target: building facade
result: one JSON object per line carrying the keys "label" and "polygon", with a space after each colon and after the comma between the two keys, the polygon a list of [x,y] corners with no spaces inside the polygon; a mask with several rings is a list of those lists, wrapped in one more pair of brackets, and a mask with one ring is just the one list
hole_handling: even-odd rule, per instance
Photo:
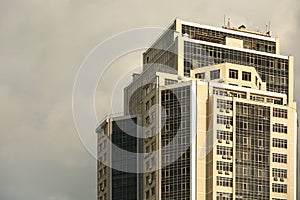
{"label": "building facade", "polygon": [[[271,36],[270,32],[264,33],[248,31],[243,25],[238,28],[228,27],[216,28],[176,19],[170,26],[143,55],[143,70],[141,74],[134,74],[132,83],[124,89],[124,117],[109,117],[97,128],[98,138],[98,200],[119,199],[169,199],[246,200],[287,200],[297,199],[297,120],[296,103],[294,99],[294,57],[280,54],[279,39]],[[110,145],[103,147],[103,134],[108,137],[112,143],[127,151],[139,153],[144,156],[129,157],[118,157]],[[131,169],[136,169],[137,173],[115,170],[113,165],[107,166],[102,163],[103,159],[108,159],[110,163],[122,163]],[[138,137],[124,136],[129,132]],[[128,124],[128,120],[135,123]]]}

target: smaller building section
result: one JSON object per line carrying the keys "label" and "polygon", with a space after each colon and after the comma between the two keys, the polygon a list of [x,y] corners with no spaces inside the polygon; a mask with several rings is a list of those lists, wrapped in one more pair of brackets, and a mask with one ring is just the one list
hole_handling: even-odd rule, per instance
{"label": "smaller building section", "polygon": [[98,186],[97,190],[98,196],[98,200],[134,200],[139,199],[138,187],[140,176],[137,172],[139,167],[138,158],[136,154],[139,150],[139,141],[137,135],[138,134],[137,117],[116,117],[112,118],[108,118],[97,128],[98,138],[98,162],[97,166],[98,178]]}

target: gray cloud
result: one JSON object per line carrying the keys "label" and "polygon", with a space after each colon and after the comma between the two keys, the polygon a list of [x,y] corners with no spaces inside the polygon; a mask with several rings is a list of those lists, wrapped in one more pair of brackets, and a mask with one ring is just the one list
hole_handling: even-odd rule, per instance
{"label": "gray cloud", "polygon": [[[300,27],[299,4],[297,0],[277,1],[241,1],[237,0],[223,1],[146,1],[130,0],[124,1],[116,0],[112,1],[104,0],[100,1],[92,0],[83,1],[75,0],[55,0],[49,1],[27,0],[22,1],[12,0],[8,1],[2,0],[0,4],[0,94],[1,104],[0,108],[1,118],[0,151],[0,199],[11,200],[21,199],[28,200],[69,200],[96,199],[96,185],[95,160],[86,152],[79,139],[74,127],[71,108],[71,97],[73,82],[77,71],[81,63],[90,50],[97,44],[112,35],[129,29],[148,26],[165,27],[177,16],[186,20],[218,26],[222,26],[224,13],[231,18],[234,25],[244,23],[252,29],[264,30],[266,24],[271,20],[273,33],[280,37],[282,42],[282,52],[287,55],[292,54],[296,57],[295,77],[300,77],[300,71],[297,66],[300,55],[298,38]],[[100,111],[104,108],[103,99],[100,95],[98,104]],[[127,64],[140,63],[140,58],[136,55],[136,61]],[[300,95],[296,87],[296,99],[300,101]],[[300,79],[296,78],[296,86],[300,84]]]}

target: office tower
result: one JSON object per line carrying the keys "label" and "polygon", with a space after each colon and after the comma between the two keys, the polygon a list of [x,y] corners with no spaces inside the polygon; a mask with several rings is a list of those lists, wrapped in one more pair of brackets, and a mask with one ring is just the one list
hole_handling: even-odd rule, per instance
{"label": "office tower", "polygon": [[[133,74],[133,82],[124,89],[124,116],[119,118],[109,117],[96,129],[98,133],[103,132],[118,145],[117,138],[129,132],[145,138],[124,137],[123,144],[131,144],[131,151],[144,153],[143,157],[134,156],[130,159],[139,173],[122,172],[124,179],[131,179],[122,184],[113,170],[106,166],[106,174],[102,172],[104,165],[98,161],[98,199],[169,199],[246,200],[272,200],[297,199],[297,119],[296,104],[294,100],[294,60],[292,56],[281,55],[279,39],[272,36],[270,31],[263,33],[250,31],[243,25],[237,28],[229,26],[217,28],[176,19],[143,55],[143,71],[139,74]],[[99,135],[98,140],[100,161],[104,155],[114,161],[114,156],[108,156],[109,148],[101,149],[103,143]],[[125,124],[129,120],[134,121],[130,126]],[[116,126],[112,125],[116,120],[121,122]],[[137,195],[129,198],[124,195],[133,194]],[[120,126],[127,127],[118,132]],[[119,160],[128,160],[125,156]],[[120,196],[120,189],[124,194]]]}

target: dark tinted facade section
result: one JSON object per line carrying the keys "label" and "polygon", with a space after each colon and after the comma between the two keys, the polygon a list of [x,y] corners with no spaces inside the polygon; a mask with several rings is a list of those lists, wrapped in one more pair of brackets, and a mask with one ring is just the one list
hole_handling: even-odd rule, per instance
{"label": "dark tinted facade section", "polygon": [[237,112],[236,117],[236,173],[236,193],[237,199],[252,199],[269,200],[270,196],[270,183],[269,179],[270,159],[270,107],[251,104],[241,103],[237,102],[236,108]]}
{"label": "dark tinted facade section", "polygon": [[190,76],[190,70],[198,68],[207,66],[211,66],[222,63],[229,63],[254,67],[257,71],[262,79],[263,82],[266,82],[268,91],[276,92],[286,94],[288,95],[288,86],[289,64],[287,59],[283,59],[246,52],[218,47],[211,46],[189,42],[185,41],[184,44],[184,70],[185,76]]}
{"label": "dark tinted facade section", "polygon": [[169,90],[161,91],[161,104],[166,113],[162,115],[161,121],[162,127],[161,137],[162,141],[162,164],[167,167],[162,169],[161,194],[161,199],[190,199],[190,150],[189,146],[190,140],[190,86],[186,86]]}
{"label": "dark tinted facade section", "polygon": [[175,26],[173,25],[168,29],[167,29],[153,45],[144,53],[143,54],[143,59],[144,69],[146,69],[150,67],[154,64],[158,64],[165,65],[176,70],[177,70],[177,45],[175,41],[174,40],[174,30]]}
{"label": "dark tinted facade section", "polygon": [[234,38],[236,39],[243,40],[244,44],[244,48],[249,49],[265,52],[276,54],[276,43],[271,41],[269,41],[253,38],[242,36],[236,34],[232,34],[224,32],[196,27],[186,25],[182,25],[182,32],[183,34],[187,33],[192,39],[211,42],[221,44],[225,44],[226,42],[226,37]]}
{"label": "dark tinted facade section", "polygon": [[[136,124],[137,122],[137,118],[132,118],[128,119],[114,121],[112,123],[112,140],[113,144],[117,146],[121,149],[126,151],[135,153],[138,152],[138,145],[137,138],[132,136],[137,134],[137,128]],[[130,173],[116,170],[112,168],[112,186],[111,184],[112,190],[112,200],[134,200],[138,199],[137,191],[138,187],[138,173]],[[134,156],[121,156],[120,152],[112,148],[112,165],[123,165],[125,169],[130,167],[137,168],[137,158]]]}

